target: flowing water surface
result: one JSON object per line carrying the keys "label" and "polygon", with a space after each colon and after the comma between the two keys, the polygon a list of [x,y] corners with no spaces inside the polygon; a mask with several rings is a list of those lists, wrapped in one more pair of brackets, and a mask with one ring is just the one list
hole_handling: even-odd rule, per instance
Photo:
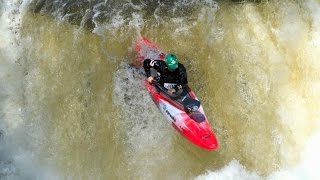
{"label": "flowing water surface", "polygon": [[[320,147],[320,4],[319,0],[245,2],[204,0],[200,1],[187,0],[167,1],[62,1],[0,0],[0,179],[246,179],[320,179],[314,163],[320,161],[319,153]],[[132,68],[129,64],[134,62],[133,42],[141,36],[149,38],[165,51],[175,53],[187,68],[189,83],[200,98],[207,116],[219,140],[219,148],[215,151],[208,151],[195,146],[174,130],[159,111],[143,85],[143,70]]]}

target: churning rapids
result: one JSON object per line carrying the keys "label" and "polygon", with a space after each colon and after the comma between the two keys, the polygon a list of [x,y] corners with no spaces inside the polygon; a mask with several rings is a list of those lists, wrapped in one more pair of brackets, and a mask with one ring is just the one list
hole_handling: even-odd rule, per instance
{"label": "churning rapids", "polygon": [[[0,179],[210,179],[259,179],[304,179],[320,179],[320,172],[317,164],[320,160],[320,0],[246,1],[180,0],[172,1],[122,0],[0,0]],[[193,145],[174,130],[159,111],[143,85],[141,71],[127,66],[134,61],[133,41],[142,36],[147,37],[166,51],[176,53],[180,60],[187,68],[189,83],[201,100],[207,116],[219,140],[220,146],[216,151],[206,151]]]}

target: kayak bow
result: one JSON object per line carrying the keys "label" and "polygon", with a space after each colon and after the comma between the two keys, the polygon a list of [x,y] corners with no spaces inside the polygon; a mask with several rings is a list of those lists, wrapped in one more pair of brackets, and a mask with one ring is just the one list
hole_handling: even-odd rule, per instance
{"label": "kayak bow", "polygon": [[[182,95],[175,96],[171,96],[161,87],[155,83],[150,84],[148,81],[145,81],[145,85],[150,94],[160,110],[175,129],[181,133],[182,135],[193,143],[201,147],[209,150],[213,150],[218,147],[218,143],[217,139],[212,130],[205,114],[203,108],[194,92],[188,87],[184,87]],[[148,58],[151,59],[164,60],[165,56],[165,53],[159,49],[156,45],[146,38],[141,38],[136,41],[135,46],[136,56],[136,60],[135,65],[142,68],[143,60]]]}

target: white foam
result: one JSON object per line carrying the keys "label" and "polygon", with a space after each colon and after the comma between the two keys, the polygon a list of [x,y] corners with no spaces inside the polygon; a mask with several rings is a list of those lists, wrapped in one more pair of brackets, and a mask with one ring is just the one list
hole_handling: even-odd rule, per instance
{"label": "white foam", "polygon": [[138,13],[132,13],[132,18],[129,23],[129,27],[131,27],[131,28],[136,30],[138,35],[140,34],[141,30],[142,29],[144,25],[144,21],[142,15],[141,15]]}
{"label": "white foam", "polygon": [[317,134],[310,139],[307,144],[304,150],[301,154],[301,161],[296,166],[289,168],[284,168],[278,171],[273,172],[268,177],[264,177],[254,172],[248,170],[242,165],[238,161],[234,160],[232,161],[224,167],[218,170],[214,171],[209,171],[206,173],[195,178],[197,180],[235,180],[233,179],[240,180],[258,180],[262,179],[273,180],[302,180],[300,179],[309,180],[313,180],[320,179],[320,173],[318,169],[318,165],[317,165],[320,160],[319,151],[320,153],[320,134]]}
{"label": "white foam", "polygon": [[195,180],[235,180],[233,179],[242,180],[255,180],[262,179],[259,175],[254,172],[251,172],[249,171],[242,165],[236,160],[233,160],[227,165],[221,169],[216,171],[209,171],[203,175],[201,175],[195,178]]}
{"label": "white foam", "polygon": [[17,38],[19,38],[19,31],[23,9],[25,8],[26,3],[20,3],[20,1],[12,1],[4,3],[3,7],[4,11],[0,18],[0,41],[0,62],[1,60],[0,69],[0,76],[1,90],[0,95],[5,97],[2,103],[2,113],[4,113],[4,121],[8,133],[16,128],[20,125],[22,121],[21,117],[22,95],[21,89],[22,83],[22,68],[20,62],[20,49],[19,44]]}
{"label": "white foam", "polygon": [[[119,115],[121,120],[118,125],[118,132],[124,134],[124,142],[127,146],[125,155],[128,166],[135,170],[133,173],[135,178],[142,179],[150,179],[154,178],[154,174],[150,169],[156,168],[158,163],[163,161],[168,152],[171,148],[171,140],[173,131],[167,123],[164,116],[160,112],[148,94],[148,92],[143,84],[145,78],[142,74],[142,70],[133,68],[127,65],[122,64],[118,71],[114,74],[114,86],[113,101],[120,109],[121,114]],[[121,138],[118,133],[117,138]],[[152,156],[152,162],[150,159]]]}
{"label": "white foam", "polygon": [[28,150],[28,143],[32,143],[33,139],[29,139],[26,135],[27,128],[24,125],[25,118],[23,112],[24,105],[23,90],[23,82],[24,78],[23,69],[23,57],[21,53],[20,34],[20,30],[22,18],[31,0],[20,1],[22,0],[12,0],[1,3],[2,13],[0,17],[0,102],[1,100],[0,109],[0,178],[7,179],[61,179],[56,176],[54,170],[50,167],[42,166],[37,163],[37,159],[32,151]]}
{"label": "white foam", "polygon": [[309,55],[308,59],[312,64],[314,68],[315,66],[318,70],[319,72],[320,68],[319,58],[320,56],[320,13],[319,8],[320,10],[320,5],[317,1],[313,0],[311,0],[306,2],[307,9],[309,10],[311,14],[310,14],[312,18],[311,22],[312,30],[310,33],[311,37],[310,36],[310,41],[308,45],[309,50],[310,49],[314,49],[314,51],[310,51],[312,52],[307,55]]}
{"label": "white foam", "polygon": [[[195,178],[196,180],[205,179],[257,179],[280,180],[309,180],[320,179],[320,172],[317,164],[320,160],[320,113],[319,109],[320,105],[320,64],[319,60],[320,52],[320,20],[320,3],[312,0],[301,4],[289,3],[285,3],[278,7],[286,15],[276,14],[283,18],[279,26],[272,27],[271,31],[276,37],[274,43],[277,46],[273,47],[271,43],[268,47],[271,68],[269,69],[274,76],[269,77],[273,86],[273,91],[276,91],[277,97],[275,98],[278,103],[277,112],[278,117],[277,122],[280,123],[280,128],[272,130],[272,138],[275,143],[279,145],[280,169],[263,176],[253,170],[247,170],[245,166],[241,164],[236,160],[232,161],[221,169],[215,170],[210,170],[206,173]],[[261,31],[259,38],[266,38],[268,33]],[[304,20],[302,13],[310,16]],[[268,38],[263,42],[268,44]],[[306,23],[306,19],[311,21]],[[307,10],[307,12],[300,12]]]}
{"label": "white foam", "polygon": [[294,180],[298,180],[302,179],[307,180],[311,180],[320,179],[320,172],[319,172],[317,164],[320,160],[319,151],[320,153],[320,134],[317,134],[310,139],[301,154],[301,159],[302,159],[298,165],[291,168],[285,168],[271,174],[267,179],[270,180],[283,179]]}

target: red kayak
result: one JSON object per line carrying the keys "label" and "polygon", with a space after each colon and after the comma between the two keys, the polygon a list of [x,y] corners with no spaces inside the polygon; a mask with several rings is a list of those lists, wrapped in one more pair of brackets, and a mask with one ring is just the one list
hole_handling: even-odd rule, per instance
{"label": "red kayak", "polygon": [[[151,84],[147,81],[145,81],[145,85],[150,94],[162,113],[164,114],[175,129],[179,131],[182,135],[188,139],[193,143],[201,147],[210,150],[215,150],[218,146],[218,142],[203,110],[202,106],[199,101],[195,94],[189,87],[185,87],[176,94],[175,95],[171,95],[167,93],[167,89],[155,82]],[[161,50],[156,45],[146,38],[141,38],[136,41],[135,45],[136,57],[136,61],[135,63],[137,67],[142,67],[143,61],[145,58],[160,60],[164,60],[166,54]]]}

